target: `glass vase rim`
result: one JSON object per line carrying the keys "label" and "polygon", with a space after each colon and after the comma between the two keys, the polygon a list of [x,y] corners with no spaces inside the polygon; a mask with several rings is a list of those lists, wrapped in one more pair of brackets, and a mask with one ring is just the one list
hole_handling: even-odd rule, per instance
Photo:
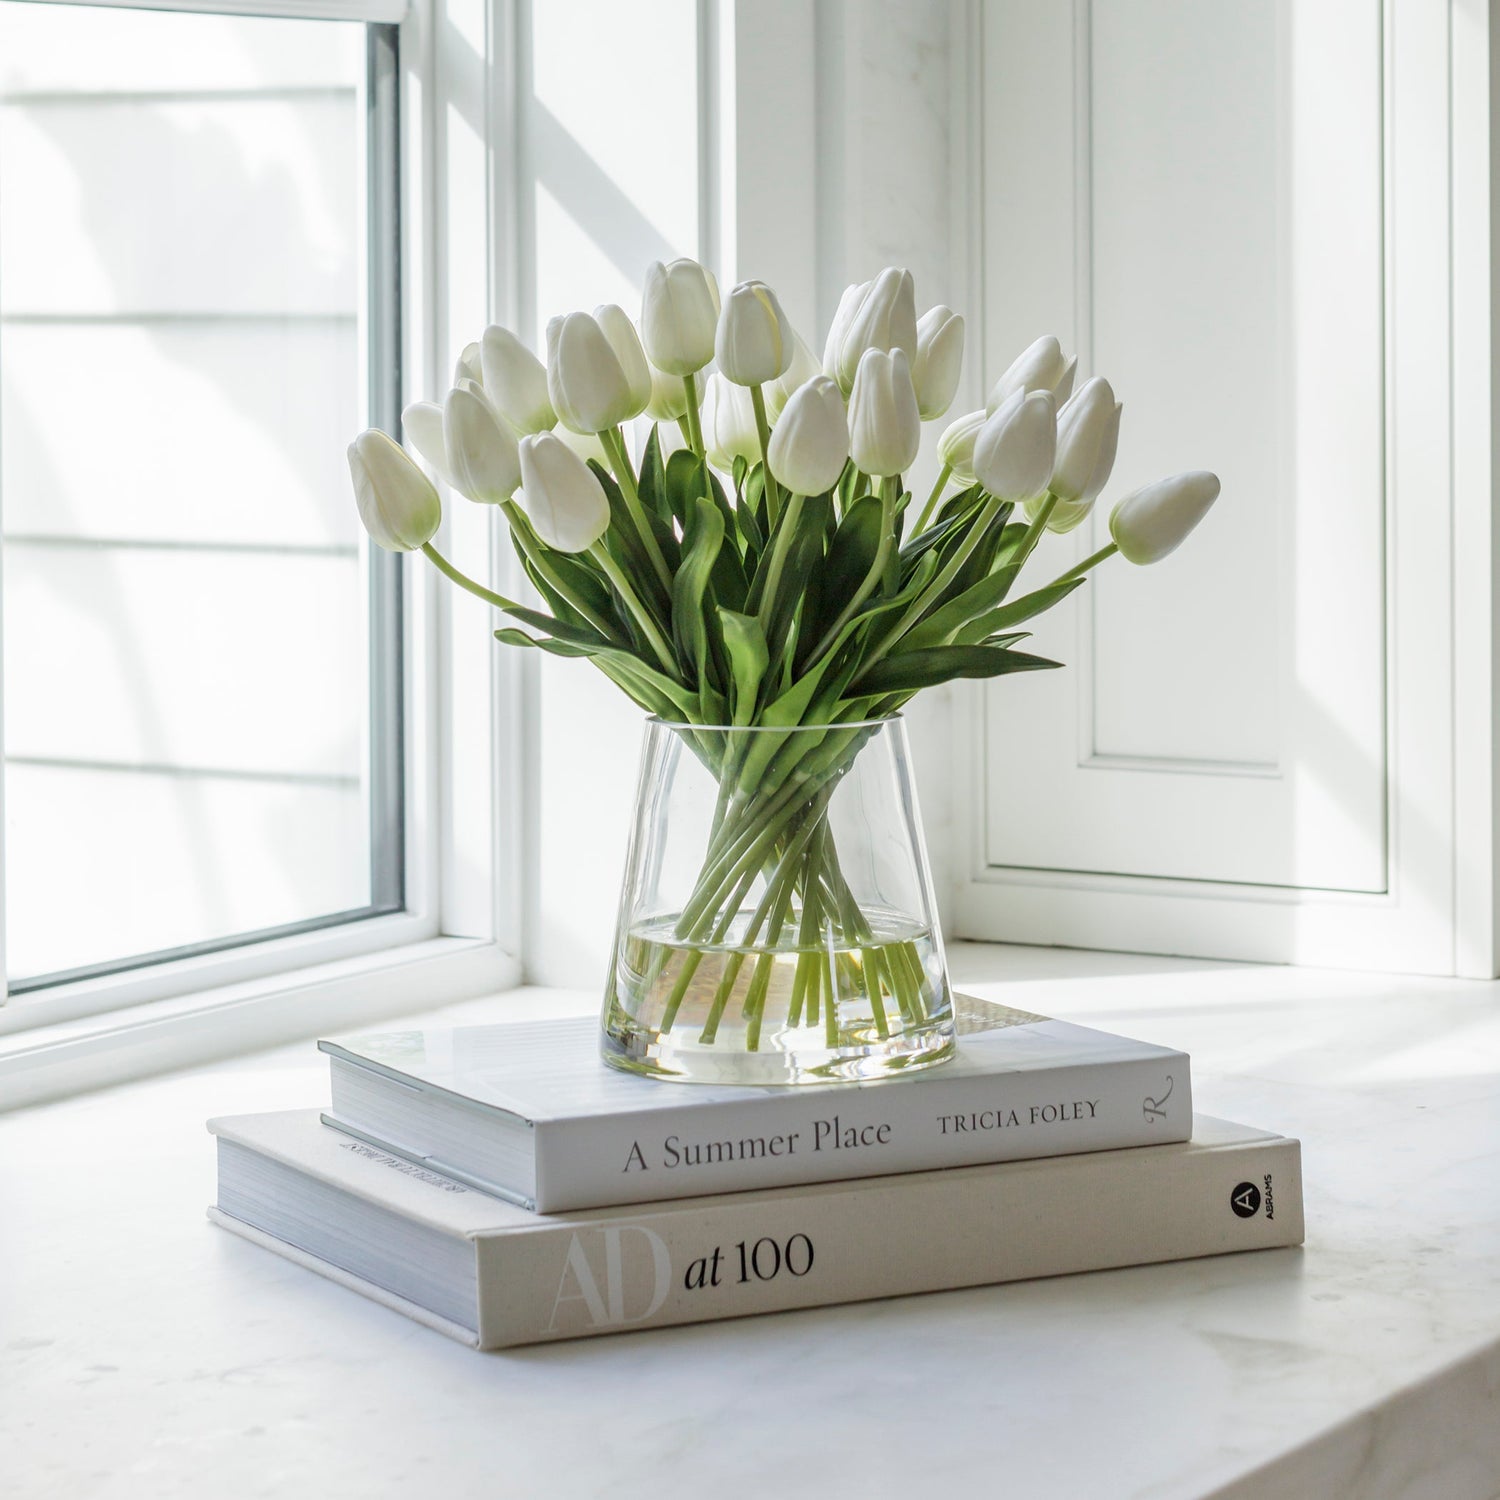
{"label": "glass vase rim", "polygon": [[688,731],[736,734],[769,733],[792,734],[873,728],[904,723],[904,715],[898,712],[855,721],[836,721],[825,724],[801,724],[786,726],[760,724],[742,725],[708,724],[666,719],[656,714],[646,715],[646,726],[676,731]]}

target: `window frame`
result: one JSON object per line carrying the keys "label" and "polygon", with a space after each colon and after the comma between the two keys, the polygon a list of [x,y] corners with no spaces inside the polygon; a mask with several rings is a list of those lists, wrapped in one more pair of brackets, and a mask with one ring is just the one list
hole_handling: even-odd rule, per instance
{"label": "window frame", "polygon": [[[527,672],[511,653],[496,652],[483,612],[452,596],[430,569],[384,554],[376,561],[401,576],[402,820],[403,909],[35,989],[0,1003],[0,1109],[329,1029],[358,1025],[416,1007],[514,986],[520,981],[526,825]],[[445,386],[454,355],[507,299],[491,251],[505,195],[505,156],[493,143],[511,102],[506,76],[514,19],[508,0],[425,0],[399,12],[391,0],[240,0],[200,5],[169,0],[149,8],[396,23],[400,290],[400,348],[369,349],[369,366],[398,357],[407,399]],[[500,548],[487,508],[445,506],[444,546],[471,571],[512,585],[514,564]],[[401,401],[369,402],[372,422],[393,427]],[[458,93],[474,83],[478,58],[481,99]],[[50,3],[108,3],[104,0],[46,0]]]}

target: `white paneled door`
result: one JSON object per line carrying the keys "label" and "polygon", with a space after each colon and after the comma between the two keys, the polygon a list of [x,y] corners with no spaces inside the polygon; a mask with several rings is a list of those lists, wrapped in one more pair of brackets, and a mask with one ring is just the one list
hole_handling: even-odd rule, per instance
{"label": "white paneled door", "polygon": [[1058,573],[1108,541],[1108,503],[1143,482],[1185,468],[1213,467],[1223,477],[1222,503],[1180,553],[1149,570],[1114,561],[1036,630],[1036,649],[1068,664],[1064,671],[999,680],[971,693],[962,746],[975,804],[973,849],[958,916],[964,934],[1245,957],[1450,971],[1453,961],[1451,761],[1446,150],[1448,26],[1445,6],[1346,0],[1240,0],[1232,6],[1181,0],[991,0],[971,12],[984,67],[974,139],[985,205],[974,227],[988,381],[1042,331],[1079,350],[1080,376],[1106,374],[1125,407],[1116,477],[1092,522],[1038,552]]}

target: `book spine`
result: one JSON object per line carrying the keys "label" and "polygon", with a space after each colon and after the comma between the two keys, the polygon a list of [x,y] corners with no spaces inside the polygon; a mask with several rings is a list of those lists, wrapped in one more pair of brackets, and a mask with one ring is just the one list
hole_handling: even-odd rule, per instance
{"label": "book spine", "polygon": [[1181,1053],[931,1081],[919,1088],[879,1087],[750,1098],[741,1103],[544,1122],[536,1125],[536,1207],[547,1213],[1104,1150],[1187,1140],[1193,1126],[1189,1060]]}
{"label": "book spine", "polygon": [[480,1346],[492,1348],[1301,1243],[1303,1235],[1299,1145],[1294,1140],[1275,1138],[1218,1149],[1168,1149],[1081,1156],[790,1191],[784,1194],[591,1216],[526,1232],[477,1238]]}

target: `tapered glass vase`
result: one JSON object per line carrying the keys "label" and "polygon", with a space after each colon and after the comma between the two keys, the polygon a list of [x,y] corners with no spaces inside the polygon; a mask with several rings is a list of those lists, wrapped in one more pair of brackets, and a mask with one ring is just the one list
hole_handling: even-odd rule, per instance
{"label": "tapered glass vase", "polygon": [[616,1068],[672,1080],[757,1085],[867,1079],[942,1063],[954,1053],[953,1008],[903,722],[891,717],[863,723],[795,729],[703,727],[650,720],[646,728],[636,810],[602,1019],[604,1059]]}

